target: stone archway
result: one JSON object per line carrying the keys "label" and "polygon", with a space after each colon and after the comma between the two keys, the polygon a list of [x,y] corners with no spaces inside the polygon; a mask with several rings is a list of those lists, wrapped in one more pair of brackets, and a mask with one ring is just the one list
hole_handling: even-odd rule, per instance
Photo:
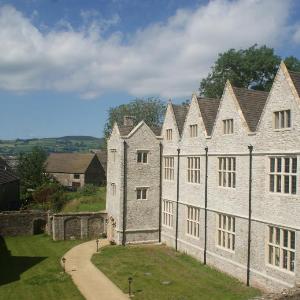
{"label": "stone archway", "polygon": [[100,238],[102,233],[104,232],[104,219],[100,217],[93,217],[89,219],[88,220],[88,237],[91,239]]}
{"label": "stone archway", "polygon": [[46,220],[42,219],[38,218],[40,219],[34,219],[33,222],[33,233],[34,235],[39,234],[45,233],[46,225]]}
{"label": "stone archway", "polygon": [[81,237],[81,219],[76,217],[74,218],[69,218],[64,221],[64,238],[65,240],[72,239],[80,239]]}

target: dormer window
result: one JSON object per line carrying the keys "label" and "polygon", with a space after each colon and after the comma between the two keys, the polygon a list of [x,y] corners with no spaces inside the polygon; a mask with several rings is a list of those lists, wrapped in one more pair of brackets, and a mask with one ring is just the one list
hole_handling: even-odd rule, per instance
{"label": "dormer window", "polygon": [[167,129],[166,132],[166,139],[170,141],[171,139],[172,141],[172,129]]}
{"label": "dormer window", "polygon": [[197,137],[198,135],[198,125],[196,124],[192,124],[194,125],[190,125],[190,137]]}
{"label": "dormer window", "polygon": [[148,151],[137,151],[137,163],[144,163],[144,164],[148,163]]}
{"label": "dormer window", "polygon": [[278,111],[274,112],[274,129],[281,129],[290,128],[291,126],[291,111],[289,110],[281,110],[283,111]]}
{"label": "dormer window", "polygon": [[225,119],[227,120],[223,120],[223,134],[233,134],[233,119]]}

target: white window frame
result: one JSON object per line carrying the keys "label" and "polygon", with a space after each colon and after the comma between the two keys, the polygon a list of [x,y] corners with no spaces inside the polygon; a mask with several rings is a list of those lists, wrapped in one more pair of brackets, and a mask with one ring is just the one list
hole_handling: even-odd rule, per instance
{"label": "white window frame", "polygon": [[291,110],[289,109],[285,109],[287,110],[274,111],[273,114],[273,128],[276,130],[281,130],[290,129],[292,125]]}
{"label": "white window frame", "polygon": [[174,181],[174,171],[175,161],[174,157],[170,156],[165,156],[164,159],[164,180],[170,181]]}
{"label": "white window frame", "polygon": [[235,252],[235,246],[236,242],[235,233],[236,226],[235,221],[235,217],[230,215],[224,214],[218,214],[217,217],[217,246],[228,251]]}
{"label": "white window frame", "polygon": [[172,129],[166,129],[166,139],[167,141],[171,141],[172,139]]}
{"label": "white window frame", "polygon": [[164,227],[173,228],[173,201],[163,199],[162,212],[162,224]]}
{"label": "white window frame", "polygon": [[200,184],[200,157],[198,156],[191,156],[187,157],[187,182],[189,183],[193,183]]}
{"label": "white window frame", "polygon": [[236,157],[218,157],[218,175],[219,187],[234,188],[236,188]]}
{"label": "white window frame", "polygon": [[267,264],[273,267],[293,273],[295,272],[296,254],[296,231],[276,226],[272,226],[268,226],[267,245]]}
{"label": "white window frame", "polygon": [[137,187],[136,190],[136,200],[148,200],[148,189],[150,188],[146,187]]}
{"label": "white window frame", "polygon": [[280,194],[285,195],[297,195],[297,177],[298,173],[297,171],[298,165],[297,156],[269,156],[269,186],[268,188],[270,193]]}
{"label": "white window frame", "polygon": [[145,150],[137,150],[137,163],[140,164],[148,164],[149,151]]}
{"label": "white window frame", "polygon": [[198,136],[198,125],[196,124],[192,124],[189,126],[190,130],[190,137],[193,138]]}
{"label": "white window frame", "polygon": [[111,183],[111,190],[112,192],[111,193],[114,197],[116,194],[116,184],[115,183]]}
{"label": "white window frame", "polygon": [[223,120],[223,133],[224,135],[233,134],[234,130],[234,124],[233,119],[227,119]]}
{"label": "white window frame", "polygon": [[187,216],[186,220],[186,234],[191,237],[199,239],[200,237],[200,208],[195,207],[193,206],[189,206],[189,204],[186,208],[186,212]]}

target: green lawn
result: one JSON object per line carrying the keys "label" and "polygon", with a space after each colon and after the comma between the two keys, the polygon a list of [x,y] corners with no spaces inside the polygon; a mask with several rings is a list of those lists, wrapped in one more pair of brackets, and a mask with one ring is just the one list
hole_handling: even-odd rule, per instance
{"label": "green lawn", "polygon": [[40,235],[35,236],[21,237],[10,237],[4,238],[0,237],[0,299],[10,300],[36,300],[34,299],[43,300],[84,299],[79,292],[73,283],[69,275],[63,273],[59,261],[62,256],[71,248],[81,242],[77,241],[66,241],[54,242],[48,236]]}
{"label": "green lawn", "polygon": [[128,277],[133,276],[133,289],[136,300],[144,299],[175,300],[195,299],[196,300],[229,300],[248,299],[261,293],[258,290],[247,287],[237,280],[202,264],[188,255],[177,253],[172,249],[165,246],[160,246],[148,245],[146,246],[110,246],[103,248],[99,254],[95,254],[92,259],[95,265],[100,269],[125,292],[128,293]]}
{"label": "green lawn", "polygon": [[64,206],[62,210],[64,212],[89,212],[87,211],[93,212],[103,210],[105,210],[106,206],[106,188],[104,187],[99,187],[93,195],[83,195],[82,193],[78,192],[69,192],[68,191],[67,196],[69,200]]}

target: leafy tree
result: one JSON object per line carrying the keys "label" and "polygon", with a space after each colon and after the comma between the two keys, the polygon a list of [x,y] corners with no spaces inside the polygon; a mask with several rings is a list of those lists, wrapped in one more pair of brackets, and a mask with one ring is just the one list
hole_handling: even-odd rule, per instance
{"label": "leafy tree", "polygon": [[[221,98],[225,84],[228,79],[234,86],[254,89],[259,90],[269,91],[273,82],[274,77],[279,66],[281,58],[274,53],[274,49],[264,46],[258,47],[256,44],[246,49],[239,50],[231,49],[224,53],[220,54],[211,71],[206,78],[203,79],[200,84],[200,92],[203,96],[215,98]],[[300,71],[300,61],[291,55],[284,60],[288,68],[293,71]]]}
{"label": "leafy tree", "polygon": [[26,153],[22,153],[19,155],[17,171],[20,178],[21,190],[21,198],[23,201],[28,200],[31,198],[32,191],[46,182],[50,180],[49,176],[45,172],[45,163],[47,156],[46,152],[42,149],[38,147],[34,147],[31,152]]}
{"label": "leafy tree", "polygon": [[104,136],[107,138],[110,134],[112,130],[114,123],[123,124],[123,120],[124,116],[128,115],[129,116],[133,116],[135,120],[135,124],[136,124],[143,120],[150,126],[158,126],[162,123],[166,107],[164,103],[160,100],[156,98],[150,98],[146,99],[136,99],[127,104],[123,104],[116,107],[111,107],[108,112],[108,120],[105,125],[104,132]]}

